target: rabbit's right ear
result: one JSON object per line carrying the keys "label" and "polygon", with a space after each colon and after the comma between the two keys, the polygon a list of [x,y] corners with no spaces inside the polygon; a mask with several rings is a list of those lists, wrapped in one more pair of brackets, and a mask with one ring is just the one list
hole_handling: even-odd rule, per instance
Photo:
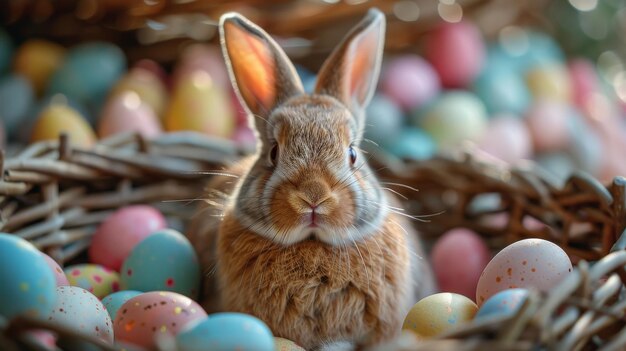
{"label": "rabbit's right ear", "polygon": [[259,130],[263,129],[258,124],[263,122],[275,107],[290,97],[303,93],[302,83],[289,59],[284,52],[272,38],[258,26],[239,14],[235,13],[227,13],[222,16],[219,25],[222,49],[231,79],[240,99],[252,114],[260,118],[255,118]]}

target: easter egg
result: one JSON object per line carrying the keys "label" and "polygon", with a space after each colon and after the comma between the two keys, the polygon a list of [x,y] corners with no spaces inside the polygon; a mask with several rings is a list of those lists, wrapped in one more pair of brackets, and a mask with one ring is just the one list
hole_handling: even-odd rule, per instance
{"label": "easter egg", "polygon": [[30,329],[21,334],[21,338],[26,338],[33,342],[37,345],[38,349],[46,351],[57,351],[57,336],[53,332],[43,329]]}
{"label": "easter egg", "polygon": [[230,81],[221,51],[219,47],[195,43],[184,48],[179,58],[177,66],[173,74],[173,79],[176,86],[183,80],[199,71],[206,72],[217,86],[223,89],[230,87]]}
{"label": "easter egg", "polygon": [[434,140],[429,134],[418,128],[412,127],[404,127],[399,133],[390,143],[384,146],[390,153],[402,159],[413,160],[424,160],[429,159],[434,156],[437,150],[437,146]]}
{"label": "easter egg", "polygon": [[114,322],[114,328],[116,340],[148,348],[154,347],[156,338],[160,335],[166,335],[175,336],[189,324],[206,318],[207,314],[198,304],[189,298],[173,292],[159,292],[155,291],[141,294],[131,298],[122,305],[116,315]]}
{"label": "easter egg", "polygon": [[57,68],[61,66],[65,53],[65,48],[55,43],[49,41],[37,39],[30,39],[21,45],[15,54],[13,67],[14,71],[24,76],[30,81],[36,92],[40,93],[44,91],[51,76]]}
{"label": "easter egg", "polygon": [[505,27],[499,32],[498,41],[490,46],[488,53],[488,65],[492,64],[496,61],[504,60],[512,70],[522,74],[531,68],[539,65],[559,63],[564,61],[564,55],[558,43],[550,36],[541,32],[527,29],[513,25]]}
{"label": "easter egg", "polygon": [[68,51],[62,64],[53,74],[47,90],[48,94],[60,93],[74,98],[90,107],[96,107],[100,105],[112,87],[123,73],[126,67],[126,60],[123,52],[115,45],[104,42],[89,42],[75,47]]}
{"label": "easter egg", "polygon": [[504,316],[510,316],[516,313],[528,297],[528,290],[524,289],[507,289],[497,293],[484,302],[474,317],[475,320]]}
{"label": "easter egg", "polygon": [[110,99],[105,105],[98,126],[98,137],[103,138],[124,132],[134,132],[139,134],[148,139],[154,138],[162,133],[160,122],[151,107],[143,102],[140,98],[138,94],[133,91],[126,91],[126,92],[114,95]]}
{"label": "easter egg", "polygon": [[487,113],[484,104],[474,95],[468,92],[458,91],[451,91],[445,93],[428,108],[423,116],[419,117],[414,123],[416,123],[432,136],[440,148],[447,149],[453,148],[461,144],[466,140],[475,141],[481,137],[487,126]]}
{"label": "easter egg", "polygon": [[528,71],[526,75],[526,81],[529,89],[535,99],[545,99],[566,102],[570,101],[572,96],[570,76],[566,68],[560,64],[547,64],[545,65],[535,66]]}
{"label": "easter egg", "polygon": [[90,261],[116,271],[119,271],[124,261],[138,243],[154,232],[166,228],[166,222],[165,218],[159,211],[152,207],[144,205],[134,205],[120,208],[104,220],[100,225],[92,238],[92,242],[88,252]]}
{"label": "easter egg", "polygon": [[143,70],[148,72],[159,79],[163,85],[167,88],[169,80],[167,73],[161,65],[153,60],[149,59],[141,59],[134,64],[132,70]]}
{"label": "easter egg", "polygon": [[257,138],[253,130],[247,126],[243,126],[237,128],[233,137],[233,141],[240,147],[244,150],[249,153],[253,153],[257,146]]}
{"label": "easter egg", "polygon": [[176,341],[177,345],[181,351],[201,351],[206,349],[206,345],[210,345],[217,350],[263,351],[275,351],[275,343],[273,335],[267,325],[257,318],[250,315],[239,313],[219,313],[211,315],[207,318],[191,326],[177,335]]}
{"label": "easter egg", "polygon": [[590,125],[584,117],[575,111],[568,120],[569,141],[568,152],[574,161],[577,169],[592,174],[597,175],[605,160],[605,146],[598,131]]}
{"label": "easter egg", "polygon": [[0,233],[0,279],[2,286],[0,290],[0,315],[9,319],[24,314],[34,317],[47,317],[56,300],[56,295],[55,291],[56,285],[54,274],[43,256],[32,244],[16,236],[9,234]]}
{"label": "easter egg", "polygon": [[459,228],[451,230],[446,233],[436,242],[431,251],[431,260],[433,269],[440,291],[450,292],[463,295],[474,300],[479,277],[491,258],[489,250],[481,238],[475,233],[467,229]]}
{"label": "easter egg", "polygon": [[526,85],[523,76],[513,70],[507,65],[486,65],[484,69],[473,84],[473,90],[476,94],[484,103],[489,113],[510,113],[519,114],[524,112],[532,99]]}
{"label": "easter egg", "polygon": [[416,55],[406,55],[394,59],[387,63],[381,75],[381,88],[383,93],[396,104],[405,110],[409,110],[421,107],[422,105],[435,98],[439,93],[441,89],[441,83],[437,74],[431,65],[422,58]]}
{"label": "easter egg", "polygon": [[290,340],[278,337],[274,338],[275,347],[274,351],[305,351],[305,349],[301,347],[294,342]]}
{"label": "easter egg", "polygon": [[111,344],[113,343],[113,324],[106,310],[98,298],[86,290],[75,286],[61,286],[56,288],[56,294],[57,298],[55,306],[49,312],[49,321],[55,324],[66,327],[97,338]]}
{"label": "easter egg", "polygon": [[527,126],[520,118],[510,115],[499,115],[493,117],[489,122],[487,128],[478,143],[480,149],[497,158],[510,164],[515,164],[522,160],[531,158],[533,150],[532,138]]}
{"label": "easter egg", "polygon": [[9,35],[0,27],[0,74],[1,74],[8,70],[13,53],[13,49],[14,50],[12,41]]}
{"label": "easter egg", "polygon": [[533,148],[537,151],[548,151],[561,150],[566,148],[569,142],[570,134],[568,128],[568,122],[572,113],[572,109],[567,105],[560,102],[547,100],[540,100],[533,104],[527,112],[526,116],[526,120],[533,142]]}
{"label": "easter egg", "polygon": [[420,337],[427,338],[436,336],[457,326],[472,320],[478,308],[475,303],[466,297],[458,294],[450,293],[438,293],[424,298],[417,302],[409,311],[403,323],[402,329],[411,331],[415,333]]}
{"label": "easter egg", "polygon": [[77,111],[67,105],[51,104],[42,111],[34,124],[31,136],[31,142],[47,140],[57,140],[62,133],[66,133],[69,137],[70,142],[74,145],[82,147],[91,147],[96,141],[96,137],[94,132],[88,124]]}
{"label": "easter egg", "polygon": [[233,108],[228,99],[227,91],[215,83],[212,77],[204,71],[197,71],[184,77],[176,84],[168,111],[165,120],[166,129],[170,131],[191,130],[222,138],[230,138],[234,132],[235,120]]}
{"label": "easter egg", "polygon": [[387,144],[396,138],[404,123],[404,117],[401,110],[391,101],[387,98],[381,95],[375,95],[366,110],[366,116],[365,137],[379,144]]}
{"label": "easter egg", "polygon": [[115,292],[103,298],[102,301],[103,304],[110,316],[112,320],[114,320],[121,306],[129,300],[134,297],[142,294],[142,292],[131,290],[125,290],[121,291]]}
{"label": "easter egg", "polygon": [[26,115],[34,99],[34,92],[28,80],[21,75],[13,74],[0,78],[0,118],[4,123],[8,137],[11,138],[17,134],[17,129],[23,119]]}
{"label": "easter egg", "polygon": [[526,49],[517,53],[519,58],[522,60],[523,65],[526,70],[536,66],[549,65],[562,62],[564,61],[565,56],[561,48],[552,36],[542,32],[534,30],[526,30],[526,40],[527,44]]}
{"label": "easter egg", "polygon": [[475,25],[467,21],[456,23],[443,23],[427,35],[425,53],[427,58],[437,72],[443,85],[447,87],[462,87],[471,83],[481,70],[485,59],[485,48],[483,40],[479,30]]}
{"label": "easter egg", "polygon": [[576,162],[571,155],[565,152],[548,152],[546,153],[540,153],[535,156],[535,161],[540,168],[553,177],[556,181],[564,183],[573,173],[577,169]]}
{"label": "easter egg", "polygon": [[54,274],[55,279],[56,283],[56,286],[69,286],[70,284],[63,270],[56,261],[46,254],[45,253],[41,253],[49,267],[52,271]]}
{"label": "easter egg", "polygon": [[568,256],[557,244],[541,239],[525,239],[516,242],[504,248],[491,260],[481,275],[476,292],[476,300],[479,306],[492,296],[505,289],[522,288],[535,288],[541,291],[548,292],[556,287],[572,270],[572,264]]}
{"label": "easter egg", "polygon": [[163,116],[166,108],[168,97],[167,91],[165,85],[156,75],[149,71],[142,69],[133,69],[120,79],[114,86],[109,95],[109,99],[128,92],[133,92],[137,94],[142,103],[150,107],[153,112],[158,116]]}
{"label": "easter egg", "polygon": [[71,285],[80,287],[90,292],[100,299],[110,294],[119,290],[119,277],[118,273],[100,265],[92,264],[79,264],[66,267],[64,271],[70,284]]}
{"label": "easter egg", "polygon": [[200,281],[200,271],[198,259],[192,246],[182,234],[172,229],[163,229],[153,233],[136,245],[124,262],[121,271],[121,285],[123,289],[146,291],[173,291],[189,297],[195,298],[198,292]]}
{"label": "easter egg", "polygon": [[580,108],[585,109],[591,101],[592,94],[600,90],[600,83],[593,63],[585,59],[580,58],[571,61],[567,66],[572,86],[571,89],[573,102]]}

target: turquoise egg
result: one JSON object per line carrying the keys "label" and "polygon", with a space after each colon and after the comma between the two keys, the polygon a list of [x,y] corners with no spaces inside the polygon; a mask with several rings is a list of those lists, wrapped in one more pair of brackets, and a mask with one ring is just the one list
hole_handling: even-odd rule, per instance
{"label": "turquoise egg", "polygon": [[487,109],[490,114],[503,113],[512,113],[520,116],[527,108],[531,100],[531,96],[527,88],[522,75],[508,67],[504,65],[494,64],[496,65],[487,65],[473,84],[473,89],[476,94],[484,103]]}
{"label": "turquoise egg", "polygon": [[156,232],[147,237],[136,245],[124,262],[120,271],[121,279],[121,286],[123,290],[136,290],[144,292],[155,291],[172,291],[194,299],[199,291],[200,277],[200,266],[195,252],[189,241],[180,232],[170,229],[164,229]]}
{"label": "turquoise egg", "polygon": [[394,141],[397,137],[404,124],[404,117],[402,112],[398,106],[388,98],[382,95],[375,95],[366,110],[366,116],[365,137],[375,142],[380,145],[385,145]]}
{"label": "turquoise egg", "polygon": [[66,95],[88,105],[91,108],[100,106],[108,93],[124,72],[126,68],[126,60],[123,52],[115,45],[102,42],[93,42],[77,46],[69,51],[63,64],[53,75],[48,90],[48,95],[59,93]]}
{"label": "turquoise egg", "polygon": [[126,290],[122,291],[115,292],[103,298],[102,302],[112,320],[114,320],[118,310],[123,304],[132,298],[141,294],[143,292],[132,290]]}
{"label": "turquoise egg", "polygon": [[9,35],[5,31],[0,28],[0,73],[7,71],[10,65],[14,48],[12,41]]}
{"label": "turquoise egg", "polygon": [[26,116],[28,111],[34,100],[34,92],[28,80],[23,76],[15,74],[10,74],[0,80],[0,117],[3,121],[9,138],[14,137],[21,122]]}
{"label": "turquoise egg", "polygon": [[405,127],[386,147],[387,151],[400,158],[414,160],[425,160],[433,157],[437,150],[437,147],[433,139],[429,134],[418,128],[412,127]]}
{"label": "turquoise egg", "polygon": [[486,301],[483,304],[478,311],[474,318],[475,320],[479,320],[487,318],[506,316],[510,316],[516,313],[527,298],[528,296],[528,290],[517,288],[515,289],[509,289],[501,291],[491,297]]}
{"label": "turquoise egg", "polygon": [[0,315],[9,318],[24,314],[34,317],[47,317],[56,302],[56,280],[53,272],[40,252],[31,244],[25,240],[10,234],[0,233]]}
{"label": "turquoise egg", "polygon": [[595,176],[599,176],[599,172],[605,160],[604,144],[599,134],[584,118],[576,109],[571,108],[572,112],[567,122],[567,125],[571,140],[569,144],[568,153],[572,156],[577,168]]}
{"label": "turquoise egg", "polygon": [[176,343],[180,351],[202,351],[207,349],[207,345],[211,345],[211,349],[225,351],[275,351],[275,342],[272,333],[266,324],[254,316],[240,313],[218,313],[209,316],[205,319],[188,327],[177,335],[176,339]]}

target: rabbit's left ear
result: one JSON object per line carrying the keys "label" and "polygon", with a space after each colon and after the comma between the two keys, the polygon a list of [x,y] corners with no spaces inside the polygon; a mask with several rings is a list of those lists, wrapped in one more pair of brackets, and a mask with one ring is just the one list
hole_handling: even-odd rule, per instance
{"label": "rabbit's left ear", "polygon": [[333,96],[342,102],[358,118],[362,118],[363,110],[369,102],[375,91],[379,76],[384,45],[385,25],[385,16],[379,9],[370,9],[364,19],[352,29],[323,65],[319,73],[315,91],[320,94],[324,94]]}

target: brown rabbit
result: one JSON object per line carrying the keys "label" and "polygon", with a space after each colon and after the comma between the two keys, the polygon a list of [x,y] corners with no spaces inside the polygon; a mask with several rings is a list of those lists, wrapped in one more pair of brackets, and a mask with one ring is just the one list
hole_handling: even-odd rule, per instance
{"label": "brown rabbit", "polygon": [[208,277],[205,286],[206,308],[242,312],[254,315],[266,322],[276,336],[287,338],[308,349],[332,350],[376,345],[396,335],[409,308],[421,297],[433,291],[434,285],[416,233],[394,207],[395,200],[385,193],[367,163],[366,156],[357,147],[362,139],[365,120],[364,109],[373,95],[379,75],[384,38],[385,18],[379,10],[370,10],[366,16],[347,36],[322,67],[314,93],[306,94],[291,62],[273,39],[257,26],[237,13],[225,14],[220,21],[221,42],[230,75],[240,99],[250,112],[260,140],[257,154],[231,170],[242,177],[235,183],[219,182],[212,185],[231,195],[224,200],[223,219],[217,224],[207,215],[202,215],[190,234],[207,272],[215,271],[217,282]]}

